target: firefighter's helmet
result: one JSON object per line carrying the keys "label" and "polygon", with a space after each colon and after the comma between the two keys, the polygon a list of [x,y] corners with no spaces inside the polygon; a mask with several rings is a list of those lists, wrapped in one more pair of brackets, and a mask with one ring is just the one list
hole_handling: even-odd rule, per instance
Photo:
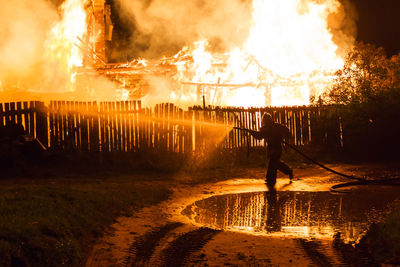
{"label": "firefighter's helmet", "polygon": [[273,121],[272,117],[270,113],[264,113],[262,117],[262,124],[263,126],[271,124]]}

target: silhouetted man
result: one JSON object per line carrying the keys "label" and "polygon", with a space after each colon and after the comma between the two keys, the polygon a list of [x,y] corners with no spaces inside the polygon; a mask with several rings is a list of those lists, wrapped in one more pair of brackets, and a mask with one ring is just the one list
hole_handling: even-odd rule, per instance
{"label": "silhouetted man", "polygon": [[272,116],[268,113],[264,113],[262,119],[262,125],[259,131],[249,131],[252,136],[257,139],[264,139],[268,144],[267,148],[268,166],[266,177],[267,186],[272,188],[276,185],[277,171],[278,170],[288,175],[291,181],[293,178],[293,172],[291,168],[280,160],[282,153],[282,142],[290,136],[289,130],[286,126],[273,122]]}

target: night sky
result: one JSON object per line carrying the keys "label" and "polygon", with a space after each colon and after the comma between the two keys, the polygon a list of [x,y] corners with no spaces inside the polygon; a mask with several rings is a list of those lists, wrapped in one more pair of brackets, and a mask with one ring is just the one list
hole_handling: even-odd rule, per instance
{"label": "night sky", "polygon": [[400,0],[352,0],[356,7],[358,14],[358,19],[357,23],[358,31],[357,40],[362,40],[362,41],[384,47],[389,55],[398,54],[400,51]]}
{"label": "night sky", "polygon": [[[356,22],[357,28],[357,40],[383,47],[384,47],[389,57],[390,56],[400,53],[400,0],[348,0],[353,3],[357,12],[357,18]],[[113,51],[119,54],[123,51],[123,57],[118,56],[110,59],[113,61],[122,61],[129,60],[136,57],[135,51],[129,51],[128,46],[132,35],[136,34],[135,29],[135,25],[123,21],[118,15],[114,7],[114,3],[118,0],[107,0],[108,3],[112,4],[114,10],[112,17],[115,28],[114,27],[113,40]],[[143,44],[143,49],[146,49],[146,43]]]}

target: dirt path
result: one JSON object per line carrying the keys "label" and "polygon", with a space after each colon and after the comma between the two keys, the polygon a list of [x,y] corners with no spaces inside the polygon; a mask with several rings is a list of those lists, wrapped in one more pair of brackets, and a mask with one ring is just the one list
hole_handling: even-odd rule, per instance
{"label": "dirt path", "polygon": [[[334,240],[305,239],[301,238],[252,234],[241,231],[223,231],[198,224],[182,213],[187,206],[198,200],[217,195],[233,193],[266,191],[263,179],[233,179],[217,183],[193,186],[175,186],[173,196],[167,201],[155,206],[143,209],[134,216],[119,218],[109,231],[95,246],[87,262],[87,267],[96,266],[338,266],[348,265],[352,260],[347,257],[343,246],[336,244]],[[296,170],[297,177],[301,179],[290,184],[287,179],[278,179],[277,187],[279,191],[326,191],[334,184],[346,181],[320,169],[310,169]],[[361,171],[357,166],[342,166],[339,170],[348,172]],[[360,260],[360,266],[366,262]]]}

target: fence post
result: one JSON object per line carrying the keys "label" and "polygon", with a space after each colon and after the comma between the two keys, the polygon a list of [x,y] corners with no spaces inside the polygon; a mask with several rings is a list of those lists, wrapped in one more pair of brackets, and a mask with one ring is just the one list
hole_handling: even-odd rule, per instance
{"label": "fence post", "polygon": [[98,152],[100,151],[100,141],[101,139],[99,131],[99,119],[98,106],[96,101],[95,101],[93,102],[92,102],[90,107],[89,110],[91,118],[91,127],[90,131],[91,131],[90,138],[90,142],[91,148],[90,146],[91,151]]}
{"label": "fence post", "polygon": [[3,125],[4,120],[4,116],[5,114],[3,112],[3,105],[4,104],[0,103],[0,128],[3,127],[4,123]]}
{"label": "fence post", "polygon": [[37,139],[41,141],[43,145],[47,147],[49,146],[48,139],[49,141],[48,116],[48,110],[46,106],[45,107],[44,102],[40,102],[38,100],[35,104],[36,110],[36,129]]}

